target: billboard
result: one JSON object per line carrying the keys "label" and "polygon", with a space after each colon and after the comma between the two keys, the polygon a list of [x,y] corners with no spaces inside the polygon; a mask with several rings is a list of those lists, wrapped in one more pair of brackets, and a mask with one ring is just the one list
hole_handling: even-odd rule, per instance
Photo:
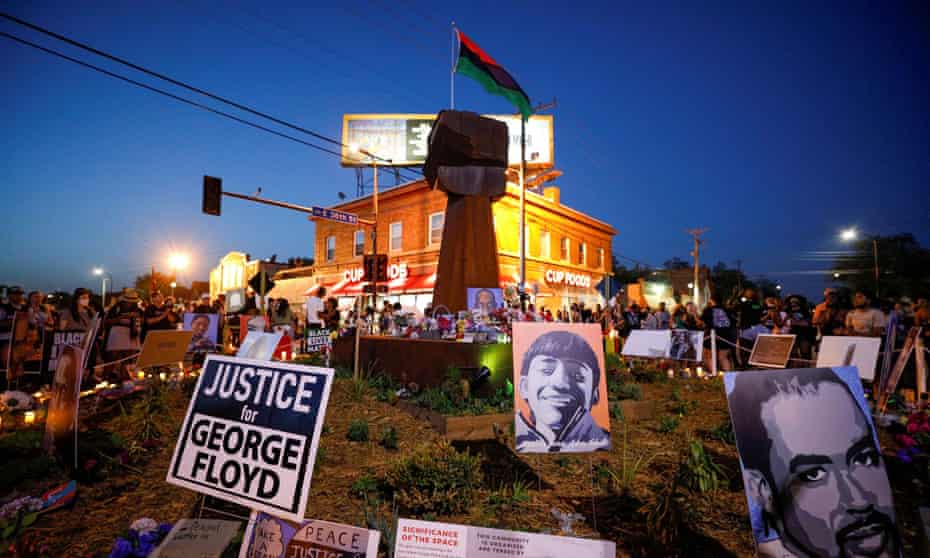
{"label": "billboard", "polygon": [[[356,145],[384,160],[378,162],[381,166],[421,166],[425,161],[428,150],[428,137],[435,119],[436,114],[344,114],[343,119],[341,164],[346,167],[369,166],[371,162],[369,158],[351,151],[347,146]],[[528,168],[548,168],[554,166],[553,115],[534,115],[526,122],[526,158]],[[483,115],[507,123],[509,135],[508,159],[511,166],[520,165],[520,144],[521,128],[520,117],[511,115]]]}

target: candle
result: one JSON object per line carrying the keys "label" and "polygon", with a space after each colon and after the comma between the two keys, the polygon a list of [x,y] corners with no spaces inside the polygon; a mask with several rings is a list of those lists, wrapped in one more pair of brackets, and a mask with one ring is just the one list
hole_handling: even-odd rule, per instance
{"label": "candle", "polygon": [[145,379],[145,372],[141,370],[140,369],[137,373],[137,377],[140,381],[141,380]]}
{"label": "candle", "polygon": [[704,372],[702,367],[698,366],[696,369],[696,376],[699,378],[703,378],[704,376]]}
{"label": "candle", "polygon": [[159,375],[159,379],[162,381],[165,381],[167,377],[167,376],[165,372],[161,372]]}
{"label": "candle", "polygon": [[24,415],[24,423],[28,425],[29,424],[33,424],[35,421],[35,413],[32,411],[26,411]]}
{"label": "candle", "polygon": [[669,368],[667,372],[668,377],[669,379],[673,379],[675,377],[675,373],[674,369],[670,368]]}

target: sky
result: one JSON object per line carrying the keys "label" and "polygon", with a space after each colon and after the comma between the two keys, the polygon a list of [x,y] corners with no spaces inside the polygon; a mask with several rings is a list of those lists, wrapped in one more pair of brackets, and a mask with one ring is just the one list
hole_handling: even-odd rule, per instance
{"label": "sky", "polygon": [[[826,284],[830,261],[810,261],[809,254],[844,249],[837,232],[853,225],[865,234],[914,233],[923,245],[930,245],[930,12],[927,2],[658,2],[642,3],[367,1],[321,2],[208,2],[200,0],[66,2],[0,2],[1,11],[336,139],[345,113],[432,113],[450,105],[451,21],[514,75],[535,105],[554,100],[555,159],[563,203],[612,224],[618,231],[612,249],[627,266],[634,261],[656,266],[675,256],[688,260],[692,242],[685,229],[708,227],[701,261],[741,266],[752,277],[764,274],[790,291],[814,295]],[[0,37],[0,187],[5,198],[1,227],[0,282],[45,290],[100,286],[91,268],[104,266],[120,288],[152,267],[166,272],[171,251],[187,251],[193,262],[180,281],[204,280],[223,254],[238,249],[258,257],[313,256],[314,227],[302,214],[225,198],[222,218],[200,213],[202,175],[222,176],[225,189],[308,205],[334,205],[339,191],[355,195],[355,172],[341,167],[338,158],[169,99]],[[298,134],[210,101],[2,19],[0,30],[287,133]],[[455,108],[500,114],[514,111],[504,98],[487,95],[478,84],[460,75],[455,81]]]}

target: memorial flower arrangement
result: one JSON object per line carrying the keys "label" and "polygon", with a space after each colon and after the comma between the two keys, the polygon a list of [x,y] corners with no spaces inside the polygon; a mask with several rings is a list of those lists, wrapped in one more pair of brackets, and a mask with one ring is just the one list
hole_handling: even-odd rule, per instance
{"label": "memorial flower arrangement", "polygon": [[21,391],[10,390],[0,394],[0,412],[5,411],[22,411],[32,409],[34,405],[34,400],[31,395]]}
{"label": "memorial flower arrangement", "polygon": [[161,524],[150,518],[141,518],[134,521],[125,535],[116,539],[109,555],[110,558],[143,558],[150,555],[172,529],[172,524],[166,523]]}
{"label": "memorial flower arrangement", "polygon": [[901,447],[896,454],[898,458],[905,463],[911,463],[915,457],[921,454],[925,454],[930,453],[930,424],[927,413],[923,412],[916,412],[908,416],[905,423],[905,433],[898,434],[895,438],[898,443]]}

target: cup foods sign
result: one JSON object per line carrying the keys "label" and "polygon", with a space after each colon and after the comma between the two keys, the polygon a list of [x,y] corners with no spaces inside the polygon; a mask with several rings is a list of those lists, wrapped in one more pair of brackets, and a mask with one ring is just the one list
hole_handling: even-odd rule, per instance
{"label": "cup foods sign", "polygon": [[572,286],[588,288],[591,287],[591,276],[587,274],[570,272],[557,270],[545,270],[545,281],[550,284]]}
{"label": "cup foods sign", "polygon": [[167,482],[296,521],[303,521],[315,457],[333,377],[331,369],[213,355],[209,355],[203,367],[172,457],[167,477]]}
{"label": "cup foods sign", "polygon": [[[406,263],[400,263],[396,264],[390,264],[388,267],[388,280],[405,279],[408,277],[408,269]],[[350,283],[356,283],[362,281],[364,274],[364,270],[361,266],[343,271],[343,281]]]}

